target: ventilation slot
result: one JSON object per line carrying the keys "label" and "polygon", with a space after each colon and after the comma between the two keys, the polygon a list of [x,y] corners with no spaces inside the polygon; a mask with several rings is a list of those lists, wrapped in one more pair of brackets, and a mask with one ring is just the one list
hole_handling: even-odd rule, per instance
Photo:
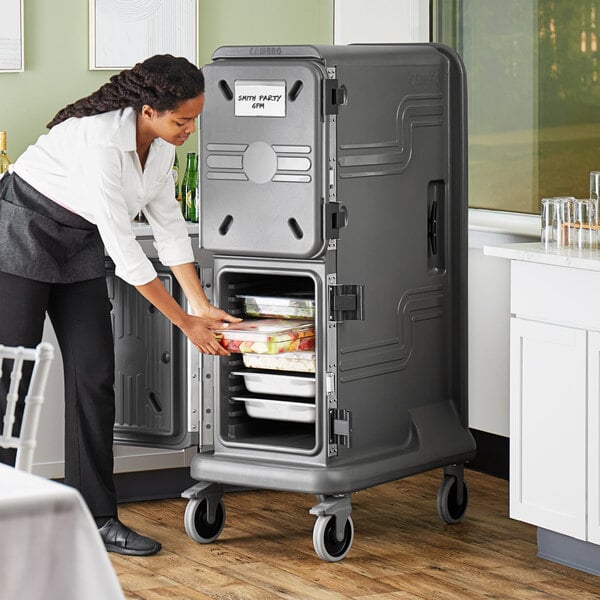
{"label": "ventilation slot", "polygon": [[231,215],[227,215],[223,221],[222,222],[218,229],[219,233],[223,236],[227,234],[233,222],[233,218]]}
{"label": "ventilation slot", "polygon": [[148,401],[149,399],[150,404],[156,412],[157,413],[162,413],[163,409],[158,400],[155,393],[154,392],[150,392],[148,396]]}
{"label": "ventilation slot", "polygon": [[225,80],[221,80],[218,85],[219,85],[219,88],[224,96],[228,101],[232,100],[234,96],[233,92],[228,84]]}
{"label": "ventilation slot", "polygon": [[298,239],[302,239],[304,235],[303,231],[298,223],[295,218],[291,218],[289,219],[288,220],[288,225],[290,228],[294,236]]}
{"label": "ventilation slot", "polygon": [[295,101],[300,93],[303,87],[303,83],[301,80],[297,80],[293,85],[288,94],[288,97],[291,102]]}

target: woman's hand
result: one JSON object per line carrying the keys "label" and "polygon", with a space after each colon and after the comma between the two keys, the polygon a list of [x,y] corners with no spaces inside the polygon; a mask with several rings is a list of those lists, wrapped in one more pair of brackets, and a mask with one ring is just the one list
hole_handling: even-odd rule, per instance
{"label": "woman's hand", "polygon": [[239,323],[242,319],[233,316],[223,310],[216,307],[210,304],[207,304],[194,310],[194,315],[202,318],[208,321],[213,321],[216,325],[212,329],[222,329],[225,323]]}
{"label": "woman's hand", "polygon": [[204,354],[221,355],[228,355],[230,354],[217,340],[213,332],[225,328],[230,323],[237,323],[243,320],[229,314],[223,310],[211,305],[207,305],[203,307],[195,310],[195,315],[190,315],[186,322],[182,327],[182,330],[198,350]]}
{"label": "woman's hand", "polygon": [[157,277],[146,284],[136,286],[137,290],[153,305],[174,324],[179,327],[199,351],[206,354],[223,355],[231,354],[221,346],[215,337],[214,330],[222,329],[230,323],[237,323],[241,320],[209,304],[203,292],[193,264],[187,263],[182,265],[171,267],[186,294],[189,304],[192,308],[193,314],[188,314],[184,310],[167,291]]}

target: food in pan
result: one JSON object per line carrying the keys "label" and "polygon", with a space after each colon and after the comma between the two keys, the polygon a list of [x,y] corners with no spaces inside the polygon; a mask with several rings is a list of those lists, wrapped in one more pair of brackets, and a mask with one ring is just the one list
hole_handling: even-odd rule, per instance
{"label": "food in pan", "polygon": [[239,298],[243,300],[245,315],[252,317],[275,317],[289,319],[314,319],[315,315],[315,303],[313,299],[296,297],[270,296],[240,295]]}
{"label": "food in pan", "polygon": [[249,368],[266,369],[287,371],[300,372],[315,373],[316,369],[316,356],[315,352],[309,351],[301,352],[287,352],[280,354],[273,355],[265,354],[244,354],[243,359],[244,365]]}
{"label": "food in pan", "polygon": [[215,334],[221,345],[230,352],[239,353],[274,354],[288,352],[310,350],[314,348],[315,338],[314,323],[310,321],[279,319],[248,319],[225,329],[219,330]]}

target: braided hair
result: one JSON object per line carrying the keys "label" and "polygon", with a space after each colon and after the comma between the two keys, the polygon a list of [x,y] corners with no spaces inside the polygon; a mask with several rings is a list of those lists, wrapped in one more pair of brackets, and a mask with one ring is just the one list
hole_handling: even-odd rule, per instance
{"label": "braided hair", "polygon": [[47,125],[48,130],[71,117],[82,117],[99,114],[131,106],[138,114],[146,104],[158,111],[173,110],[183,101],[194,98],[204,92],[204,78],[201,70],[184,58],[166,54],[153,56],[129,69],[112,76],[108,82],[90,95],[74,102],[61,109]]}

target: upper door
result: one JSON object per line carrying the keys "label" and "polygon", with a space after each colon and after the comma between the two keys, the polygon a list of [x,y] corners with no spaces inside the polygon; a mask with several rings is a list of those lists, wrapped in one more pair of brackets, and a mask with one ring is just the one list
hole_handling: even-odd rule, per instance
{"label": "upper door", "polygon": [[326,120],[323,116],[324,67],[316,62],[300,58],[263,56],[258,58],[228,58],[216,60],[204,68],[207,100],[201,119],[200,141],[201,169],[201,246],[221,254],[300,258],[310,258],[318,255],[324,250],[323,217],[324,179],[324,135]]}

